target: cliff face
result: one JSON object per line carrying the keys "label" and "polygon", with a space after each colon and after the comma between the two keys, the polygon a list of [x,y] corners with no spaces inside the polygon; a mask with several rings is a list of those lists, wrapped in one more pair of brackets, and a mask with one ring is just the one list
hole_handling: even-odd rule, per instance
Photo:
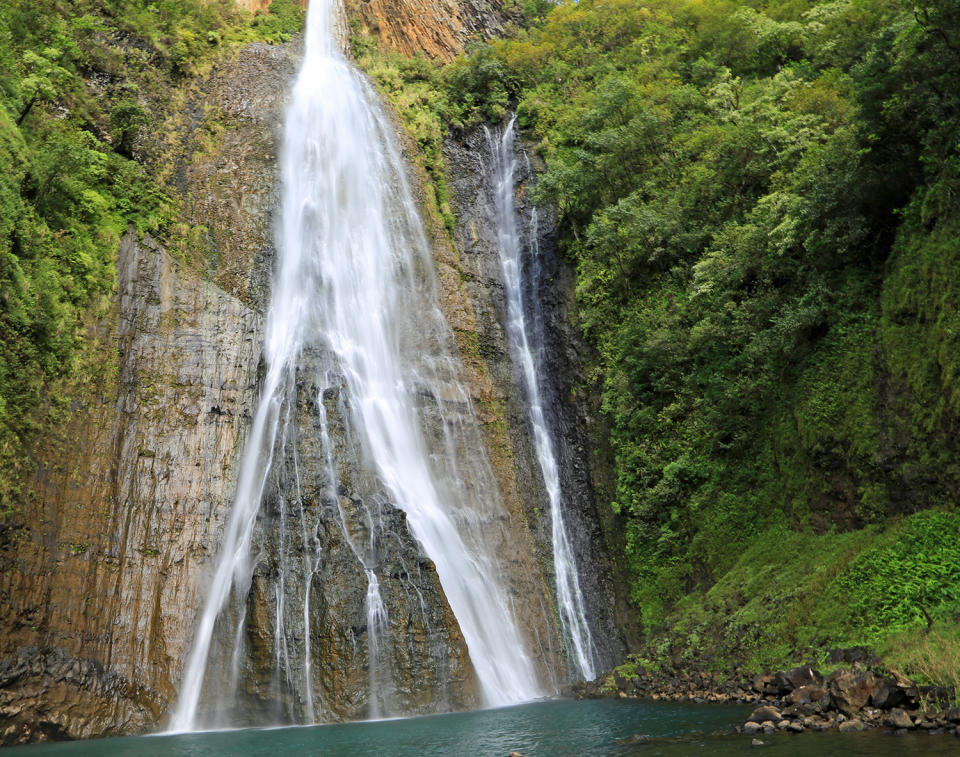
{"label": "cliff face", "polygon": [[464,50],[471,39],[487,39],[501,32],[509,14],[504,11],[502,0],[345,0],[348,13],[364,34],[378,41],[382,48],[395,50],[409,56],[419,53],[447,62]]}
{"label": "cliff face", "polygon": [[255,399],[255,373],[260,317],[230,295],[184,270],[149,238],[138,241],[134,234],[126,236],[119,258],[119,284],[112,315],[98,327],[99,354],[105,358],[97,385],[77,392],[70,410],[37,452],[37,475],[16,521],[9,525],[3,542],[0,590],[3,606],[0,675],[4,739],[42,734],[80,737],[143,730],[157,722],[173,693],[172,675],[192,638],[192,613],[204,590],[203,565],[215,548],[234,485],[233,466]]}
{"label": "cliff face", "polygon": [[[41,421],[48,430],[36,452],[36,474],[25,483],[22,509],[0,527],[0,743],[144,732],[161,726],[176,694],[235,488],[237,464],[257,401],[261,332],[274,254],[272,220],[278,201],[276,159],[285,95],[296,66],[296,49],[257,44],[223,61],[187,92],[183,107],[138,147],[154,163],[166,165],[166,184],[181,200],[182,220],[160,244],[130,231],[118,255],[118,288],[105,314],[91,321],[91,338],[75,380],[60,387]],[[279,607],[270,587],[282,573],[296,597],[310,596],[315,716],[330,719],[363,717],[370,710],[364,605],[367,580],[346,537],[367,538],[365,509],[375,502],[384,540],[381,585],[393,639],[382,663],[394,706],[406,713],[476,705],[476,683],[464,642],[431,564],[409,534],[402,513],[381,500],[372,481],[345,466],[332,500],[315,456],[304,464],[301,512],[324,557],[312,571],[287,571],[280,519],[283,481],[272,482],[258,527],[259,556],[252,586],[237,607],[248,619],[240,696],[229,705],[250,723],[306,711],[300,690],[276,677],[277,621],[293,628],[303,605]],[[502,327],[504,306],[493,239],[496,233],[477,160],[485,147],[475,140],[453,150],[459,206],[458,253],[440,228],[432,229],[441,307],[452,329],[478,427],[505,509],[501,551],[513,601],[547,688],[560,685],[563,658],[551,595],[549,527],[543,518],[544,494]],[[579,409],[561,402],[575,378],[556,387],[563,459],[575,504],[574,524],[604,662],[618,659],[623,643],[609,611],[612,587],[578,435]],[[408,53],[420,50],[442,59],[454,55],[472,34],[489,35],[500,24],[498,9],[449,2],[431,7],[375,1],[354,13],[383,43]],[[337,388],[315,386],[305,379],[298,384],[297,427],[307,461],[321,402],[337,447],[356,444],[342,428]],[[551,368],[563,377],[576,356],[561,345],[568,334],[565,283],[553,290]],[[304,636],[288,639],[295,659]]]}
{"label": "cliff face", "polygon": [[[202,231],[202,250],[177,234],[172,241],[183,264],[152,240],[128,233],[118,254],[118,287],[106,314],[93,321],[83,363],[47,410],[33,479],[26,482],[22,505],[0,534],[0,739],[6,743],[49,736],[78,738],[156,729],[173,698],[224,521],[234,496],[236,462],[255,406],[262,317],[272,251],[271,209],[275,203],[275,143],[285,88],[296,62],[286,49],[254,44],[218,68],[192,92],[182,113],[172,117],[142,150],[167,157],[175,167],[170,180],[183,199],[185,225]],[[211,148],[209,133],[224,132]]]}
{"label": "cliff face", "polygon": [[271,0],[235,0],[238,5],[243,8],[252,12],[265,10],[269,7]]}
{"label": "cliff face", "polygon": [[[632,623],[621,588],[627,584],[617,573],[609,554],[617,551],[617,523],[606,522],[599,507],[606,467],[599,450],[588,455],[590,429],[600,424],[595,407],[584,388],[581,366],[586,348],[580,337],[575,315],[572,270],[561,261],[555,242],[553,214],[547,209],[535,207],[528,194],[536,182],[535,164],[518,141],[514,191],[524,258],[521,267],[530,274],[523,280],[527,324],[538,331],[534,341],[542,346],[540,383],[544,408],[553,434],[560,473],[565,522],[580,570],[579,575],[600,668],[609,669],[620,662],[632,637]],[[447,139],[444,153],[450,169],[457,225],[458,267],[470,308],[476,314],[474,327],[481,354],[500,401],[525,520],[530,525],[538,557],[553,587],[552,541],[548,499],[533,442],[521,377],[506,334],[507,309],[500,262],[497,215],[494,203],[494,182],[488,141],[482,126],[456,140]]]}

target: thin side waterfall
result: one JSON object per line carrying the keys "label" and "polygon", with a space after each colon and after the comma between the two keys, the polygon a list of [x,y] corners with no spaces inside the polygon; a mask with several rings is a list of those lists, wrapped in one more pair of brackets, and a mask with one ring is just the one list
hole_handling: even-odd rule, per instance
{"label": "thin side waterfall", "polygon": [[[523,290],[522,247],[514,198],[516,160],[514,129],[516,117],[513,116],[499,137],[487,128],[486,134],[492,161],[501,269],[507,301],[507,330],[512,352],[522,377],[537,456],[549,501],[557,600],[564,640],[571,665],[580,679],[591,680],[595,677],[595,649],[586,616],[584,599],[580,588],[577,565],[564,520],[560,477],[553,439],[544,411],[538,379],[537,345],[533,344],[538,330],[528,327]],[[532,263],[536,264],[538,251],[535,233],[532,240]]]}
{"label": "thin side waterfall", "polygon": [[[367,668],[366,717],[398,714],[394,686],[396,659],[409,660],[414,641],[392,638],[388,596],[407,596],[407,606],[429,610],[413,578],[433,569],[463,637],[484,705],[499,706],[542,696],[538,672],[528,648],[531,630],[521,631],[509,597],[516,592],[502,565],[509,524],[485,453],[468,392],[460,385],[450,331],[437,305],[432,259],[389,122],[372,89],[341,54],[333,33],[341,13],[334,0],[314,0],[309,5],[304,59],[288,107],[282,158],[282,206],[277,235],[278,258],[266,328],[261,398],[240,464],[237,492],[170,722],[172,732],[239,723],[235,714],[274,701],[273,722],[314,722],[325,719],[328,706],[316,682],[332,680],[331,662],[316,651],[330,639],[315,632],[317,622],[332,623],[348,641],[337,647],[337,659],[348,657]],[[320,577],[345,568],[327,566],[329,544],[347,544],[347,561],[366,579],[365,619],[328,619],[334,605]],[[384,554],[400,541],[398,522],[412,535],[426,559],[400,570],[383,567]],[[251,622],[272,628],[272,651],[266,664],[249,662],[264,643],[264,634],[250,632]]]}

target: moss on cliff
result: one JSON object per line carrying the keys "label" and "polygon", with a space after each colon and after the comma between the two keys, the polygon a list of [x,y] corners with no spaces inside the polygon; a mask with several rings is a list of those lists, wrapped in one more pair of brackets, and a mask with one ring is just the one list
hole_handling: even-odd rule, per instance
{"label": "moss on cliff", "polygon": [[159,120],[191,78],[229,48],[252,40],[284,41],[301,28],[304,12],[290,0],[275,0],[270,13],[251,16],[238,10],[231,0],[141,3],[124,0],[85,0],[65,5],[49,0],[6,3],[0,10],[0,337],[5,347],[0,363],[0,513],[11,511],[19,495],[21,472],[31,466],[29,451],[35,424],[31,413],[45,395],[55,402],[54,380],[82,372],[77,360],[88,314],[113,290],[119,237],[130,224],[143,232],[163,231],[178,213],[177,203],[162,186],[163,156],[146,150],[142,133]]}

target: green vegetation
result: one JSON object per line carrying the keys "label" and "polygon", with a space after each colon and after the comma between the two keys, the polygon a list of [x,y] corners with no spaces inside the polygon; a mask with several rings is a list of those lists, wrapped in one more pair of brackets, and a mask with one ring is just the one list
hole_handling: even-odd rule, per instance
{"label": "green vegetation", "polygon": [[[447,66],[385,53],[355,33],[353,53],[396,110],[401,123],[420,150],[430,186],[425,205],[449,229],[453,226],[442,149],[444,135],[516,114],[547,163],[538,198],[557,207],[561,247],[576,267],[580,316],[595,357],[615,458],[616,485],[608,498],[626,526],[627,564],[651,659],[765,666],[818,655],[832,645],[869,644],[895,664],[930,680],[947,680],[960,656],[960,515],[955,507],[960,477],[960,152],[960,6],[951,0],[619,0],[513,3],[524,18],[507,39],[479,46]],[[177,208],[142,150],[143,132],[185,84],[230,46],[256,39],[284,42],[303,22],[294,0],[274,0],[270,13],[250,18],[227,0],[76,0],[11,0],[0,7],[0,341],[0,512],[10,508],[27,454],[31,411],[80,358],[85,319],[103,307],[112,288],[118,238],[129,225],[155,233],[176,226]]]}
{"label": "green vegetation", "polygon": [[[456,129],[503,118],[511,108],[548,163],[538,196],[559,210],[561,244],[577,268],[580,311],[587,338],[595,346],[616,461],[616,487],[611,504],[625,522],[632,587],[651,647],[676,655],[775,664],[830,644],[869,643],[881,649],[898,633],[942,624],[956,629],[957,553],[939,538],[957,534],[960,277],[960,7],[952,0],[648,0],[583,0],[527,10],[528,24],[508,39],[477,47],[442,72],[447,116]],[[933,507],[937,513],[901,517]]]}
{"label": "green vegetation", "polygon": [[351,49],[357,65],[368,75],[392,107],[403,129],[418,149],[417,157],[422,163],[430,190],[426,202],[426,210],[439,218],[448,233],[453,234],[454,218],[449,202],[446,171],[443,153],[444,124],[449,106],[442,83],[440,67],[419,54],[411,59],[398,53],[382,50],[371,40],[365,37],[355,28],[351,37]]}
{"label": "green vegetation", "polygon": [[232,0],[161,0],[144,3],[131,0],[79,0],[67,4],[53,0],[9,0],[0,5],[0,340],[4,348],[0,358],[0,514],[10,510],[17,496],[19,472],[29,465],[30,416],[52,380],[71,373],[83,339],[85,317],[102,306],[113,285],[119,236],[131,223],[142,231],[158,231],[171,221],[177,209],[137,154],[138,135],[153,115],[158,116],[181,80],[200,71],[225,47],[252,40],[284,41],[302,26],[303,13],[292,0],[275,0],[270,13],[252,17],[237,10]]}

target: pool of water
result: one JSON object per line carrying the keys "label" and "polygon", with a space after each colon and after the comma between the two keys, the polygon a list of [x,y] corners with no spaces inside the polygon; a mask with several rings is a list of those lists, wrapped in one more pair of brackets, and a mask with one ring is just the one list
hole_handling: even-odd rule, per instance
{"label": "pool of water", "polygon": [[960,738],[911,734],[899,737],[879,732],[856,734],[823,733],[783,734],[763,738],[763,747],[752,746],[752,738],[729,733],[749,712],[749,707],[632,701],[558,701],[534,703],[500,709],[396,720],[306,727],[226,731],[181,735],[166,735],[38,745],[4,750],[4,757],[142,757],[281,757],[285,755],[320,757],[505,757],[514,750],[528,757],[631,757],[721,757],[761,753],[765,750],[780,757],[819,757],[835,755],[846,757],[935,757],[960,754]]}

